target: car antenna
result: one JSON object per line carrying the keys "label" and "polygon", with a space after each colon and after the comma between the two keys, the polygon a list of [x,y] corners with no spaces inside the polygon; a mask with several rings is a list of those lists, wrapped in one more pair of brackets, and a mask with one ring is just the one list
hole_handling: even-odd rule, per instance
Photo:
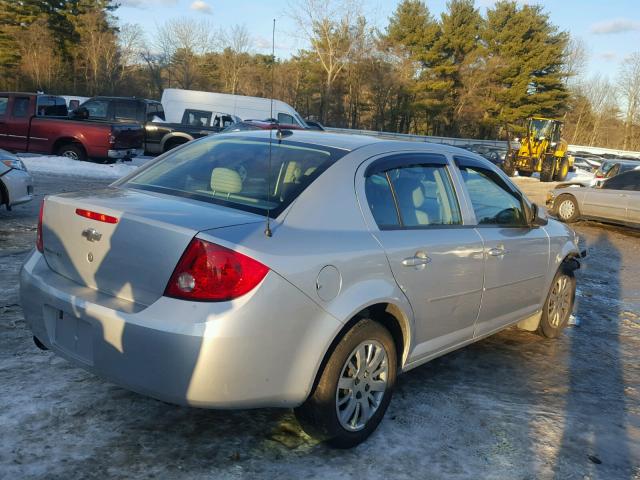
{"label": "car antenna", "polygon": [[[271,187],[272,151],[273,129],[269,127],[269,147],[268,170],[268,183],[267,202],[266,225],[264,233],[266,237],[272,237],[272,231],[270,227],[270,207]],[[271,70],[271,81],[270,104],[270,119],[273,119],[273,107],[274,85],[275,48],[275,30],[276,20],[273,18],[272,37],[272,47]]]}

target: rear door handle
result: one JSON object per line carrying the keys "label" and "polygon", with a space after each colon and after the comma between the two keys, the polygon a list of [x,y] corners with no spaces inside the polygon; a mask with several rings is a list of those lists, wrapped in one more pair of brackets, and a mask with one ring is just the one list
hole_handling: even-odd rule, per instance
{"label": "rear door handle", "polygon": [[419,251],[412,257],[405,258],[401,262],[403,266],[412,267],[416,267],[425,266],[431,262],[431,259],[425,252]]}
{"label": "rear door handle", "polygon": [[509,251],[501,247],[495,247],[488,250],[488,254],[491,256],[498,257],[503,256],[509,253]]}

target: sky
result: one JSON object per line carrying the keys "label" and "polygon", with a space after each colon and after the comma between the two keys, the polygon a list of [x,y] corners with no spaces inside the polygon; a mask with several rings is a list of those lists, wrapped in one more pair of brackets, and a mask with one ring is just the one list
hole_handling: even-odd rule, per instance
{"label": "sky", "polygon": [[[207,20],[215,29],[244,24],[253,37],[253,51],[260,53],[270,53],[272,20],[276,18],[276,57],[287,58],[305,45],[288,13],[297,0],[119,0],[121,7],[115,12],[121,23],[140,24],[148,36],[152,37],[155,29],[169,19],[186,17]],[[522,2],[541,4],[549,14],[552,22],[586,44],[589,56],[587,75],[600,74],[612,77],[624,58],[635,51],[640,51],[640,0],[518,0]],[[384,29],[399,0],[362,0],[362,10],[369,23]],[[434,16],[438,16],[446,9],[446,0],[426,0],[427,5]],[[475,0],[482,11],[493,4],[495,0]]]}

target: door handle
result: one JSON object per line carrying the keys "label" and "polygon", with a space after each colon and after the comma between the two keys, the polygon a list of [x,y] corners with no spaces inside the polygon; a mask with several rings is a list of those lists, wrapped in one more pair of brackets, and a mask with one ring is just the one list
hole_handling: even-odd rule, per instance
{"label": "door handle", "polygon": [[489,249],[487,253],[491,256],[498,257],[504,256],[505,255],[509,253],[509,251],[501,247],[496,247]]}
{"label": "door handle", "polygon": [[430,263],[431,263],[431,259],[425,252],[419,251],[412,257],[405,258],[401,262],[403,266],[412,267],[416,267],[425,266]]}

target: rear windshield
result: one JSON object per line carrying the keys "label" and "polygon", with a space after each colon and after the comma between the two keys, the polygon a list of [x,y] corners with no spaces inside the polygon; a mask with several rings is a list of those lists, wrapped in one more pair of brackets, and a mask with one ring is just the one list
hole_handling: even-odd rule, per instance
{"label": "rear windshield", "polygon": [[[170,194],[204,201],[265,215],[268,209],[274,217],[281,212],[324,171],[347,152],[343,150],[294,142],[273,140],[270,148],[269,138],[256,138],[232,135],[215,135],[191,143],[168,155],[128,180],[124,186]],[[271,147],[271,163],[268,155]]]}

